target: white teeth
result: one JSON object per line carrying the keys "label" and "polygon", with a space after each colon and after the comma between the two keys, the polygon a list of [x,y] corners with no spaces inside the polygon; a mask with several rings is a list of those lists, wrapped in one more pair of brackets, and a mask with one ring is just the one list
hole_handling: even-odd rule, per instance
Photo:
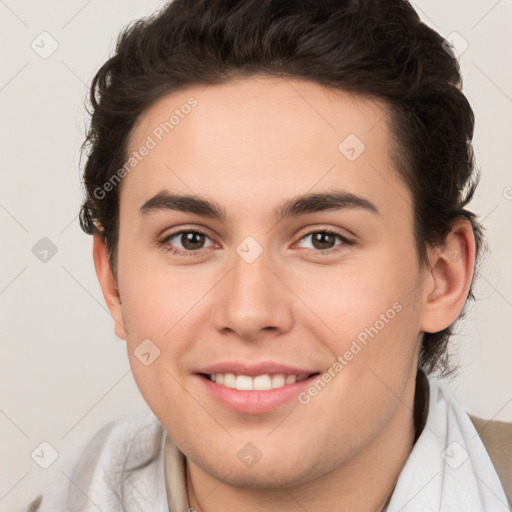
{"label": "white teeth", "polygon": [[216,383],[233,389],[242,390],[267,390],[274,389],[289,385],[301,380],[304,380],[307,376],[298,377],[295,375],[273,374],[274,375],[264,374],[253,377],[245,375],[236,375],[232,373],[219,373],[210,375],[211,380]]}
{"label": "white teeth", "polygon": [[295,375],[287,375],[285,379],[285,384],[287,385],[292,384],[296,382],[297,378]]}
{"label": "white teeth", "polygon": [[272,376],[272,388],[276,388],[281,387],[285,385],[285,376],[281,374],[276,374]]}
{"label": "white teeth", "polygon": [[232,373],[227,373],[225,374],[224,375],[224,380],[223,385],[230,388],[235,388],[236,378],[234,374]]}
{"label": "white teeth", "polygon": [[238,375],[236,378],[235,384],[235,388],[239,390],[252,390],[253,388],[253,380],[251,377],[243,375]]}
{"label": "white teeth", "polygon": [[263,375],[262,375],[254,377],[253,382],[253,388],[251,389],[258,390],[268,390],[272,389],[271,377],[267,374]]}

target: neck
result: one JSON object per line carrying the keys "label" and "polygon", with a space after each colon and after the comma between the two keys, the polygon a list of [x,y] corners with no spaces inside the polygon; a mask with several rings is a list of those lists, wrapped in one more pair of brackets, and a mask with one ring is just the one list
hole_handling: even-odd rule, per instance
{"label": "neck", "polygon": [[357,510],[367,512],[380,512],[384,509],[392,494],[400,473],[423,427],[425,419],[423,413],[425,406],[424,394],[425,376],[420,373],[416,379],[411,379],[410,386],[398,403],[395,413],[385,427],[374,439],[356,454],[332,471],[317,479],[296,487],[264,489],[245,488],[230,486],[216,480],[188,459],[186,463],[187,473],[187,486],[190,506],[198,512],[220,512],[225,510],[227,502],[231,511],[258,512],[270,509],[278,509],[283,512],[289,512],[303,510],[318,510],[344,512]]}

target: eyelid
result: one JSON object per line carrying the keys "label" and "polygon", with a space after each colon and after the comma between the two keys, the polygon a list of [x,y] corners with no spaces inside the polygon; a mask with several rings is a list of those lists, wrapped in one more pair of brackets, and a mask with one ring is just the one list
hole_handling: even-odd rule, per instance
{"label": "eyelid", "polygon": [[344,239],[355,243],[356,235],[348,230],[343,228],[335,227],[328,225],[315,225],[304,228],[303,232],[299,235],[299,239],[301,239],[308,235],[318,232],[326,232],[337,235]]}

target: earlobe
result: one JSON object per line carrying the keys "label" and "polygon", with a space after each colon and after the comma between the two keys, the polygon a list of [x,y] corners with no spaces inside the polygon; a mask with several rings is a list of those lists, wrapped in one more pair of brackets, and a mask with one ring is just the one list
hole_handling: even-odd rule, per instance
{"label": "earlobe", "polygon": [[116,335],[121,339],[126,340],[126,333],[122,314],[121,301],[117,284],[110,265],[107,248],[104,240],[100,233],[93,234],[93,258],[96,272],[106,304],[114,321],[114,327]]}
{"label": "earlobe", "polygon": [[432,251],[431,258],[430,276],[425,282],[424,295],[420,320],[420,331],[433,333],[441,331],[449,326],[456,320],[463,308],[468,295],[474,271],[476,246],[471,223],[465,219],[456,221],[443,246]]}

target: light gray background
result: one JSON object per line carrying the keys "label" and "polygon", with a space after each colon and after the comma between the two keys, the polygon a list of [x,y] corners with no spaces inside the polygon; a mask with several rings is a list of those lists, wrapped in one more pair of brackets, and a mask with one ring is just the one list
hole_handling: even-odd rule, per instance
{"label": "light gray background", "polygon": [[[0,373],[0,510],[12,510],[13,504],[26,504],[47,481],[57,485],[67,484],[64,463],[66,456],[109,419],[129,411],[146,408],[130,373],[124,342],[117,339],[94,272],[91,252],[92,240],[79,229],[77,215],[81,198],[79,151],[88,121],[83,104],[91,78],[109,55],[120,29],[134,19],[148,15],[165,3],[161,0],[100,1],[96,0],[49,1],[0,0],[1,67],[0,72],[1,158],[0,218],[3,244],[0,283],[0,311],[2,322]],[[465,91],[476,113],[475,151],[483,176],[472,206],[484,222],[492,251],[484,264],[476,292],[479,301],[473,304],[452,346],[462,368],[457,378],[448,385],[468,411],[484,417],[512,421],[512,267],[510,263],[512,243],[512,161],[510,149],[512,140],[512,77],[509,52],[512,47],[512,4],[510,0],[463,1],[417,0],[415,4],[422,18],[445,37],[456,31],[470,44],[461,57]],[[51,444],[60,455],[54,464],[44,471],[30,456],[43,440]],[[44,264],[32,253],[32,248],[43,237],[48,237],[59,251]],[[31,47],[32,40],[42,48],[40,33],[46,31],[59,43],[56,51],[44,60]]]}

